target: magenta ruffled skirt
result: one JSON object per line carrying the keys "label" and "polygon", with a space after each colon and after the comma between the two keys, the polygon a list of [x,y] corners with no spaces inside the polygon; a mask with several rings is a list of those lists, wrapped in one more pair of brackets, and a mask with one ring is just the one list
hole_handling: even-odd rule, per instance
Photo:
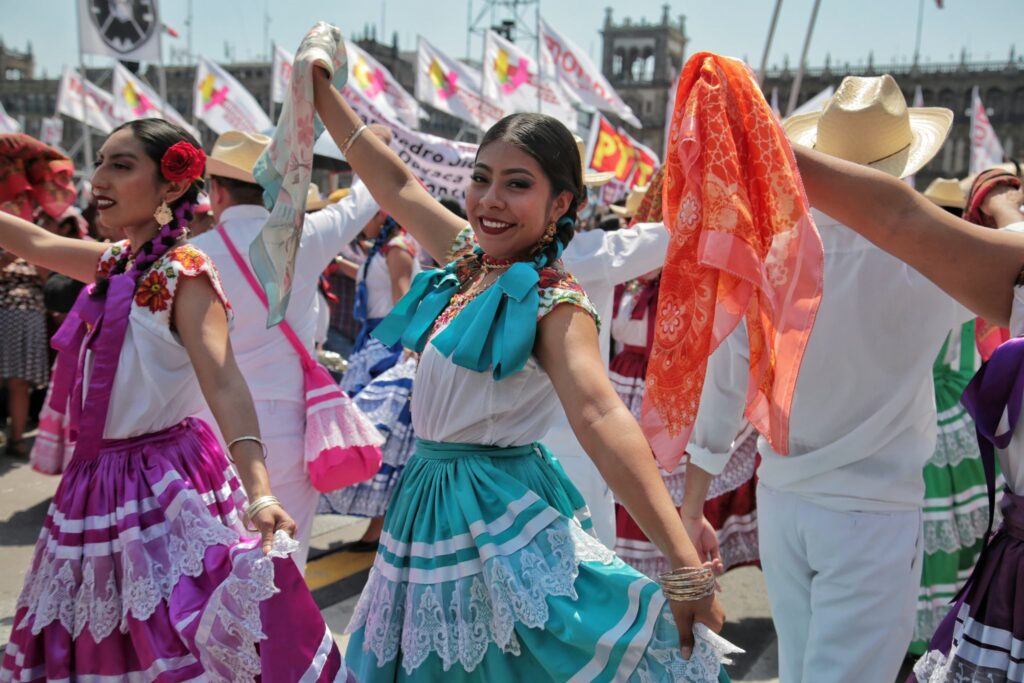
{"label": "magenta ruffled skirt", "polygon": [[248,537],[240,522],[246,495],[207,424],[190,418],[170,429],[140,437],[105,442],[97,458],[72,460],[51,503],[18,604],[12,636],[0,666],[0,681],[89,680],[208,681],[318,681],[353,680],[296,566],[288,556],[298,544],[279,531],[271,553],[264,556],[257,539]]}

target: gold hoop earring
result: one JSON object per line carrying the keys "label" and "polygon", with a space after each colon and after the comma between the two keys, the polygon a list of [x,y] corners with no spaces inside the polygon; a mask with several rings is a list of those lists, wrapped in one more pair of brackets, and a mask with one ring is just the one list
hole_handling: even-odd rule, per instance
{"label": "gold hoop earring", "polygon": [[165,199],[156,210],[153,215],[154,218],[158,224],[162,227],[170,223],[173,219],[173,214]]}

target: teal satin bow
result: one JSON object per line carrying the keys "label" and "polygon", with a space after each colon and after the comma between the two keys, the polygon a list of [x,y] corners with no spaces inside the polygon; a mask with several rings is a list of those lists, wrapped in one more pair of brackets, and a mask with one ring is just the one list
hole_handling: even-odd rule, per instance
{"label": "teal satin bow", "polygon": [[[521,262],[514,264],[484,292],[472,300],[432,342],[437,349],[458,366],[480,372],[491,369],[494,379],[499,380],[521,370],[527,362],[532,351],[536,334],[536,321],[539,305],[539,273],[530,263]],[[409,291],[371,334],[388,346],[400,340],[404,346],[420,353],[424,348],[436,319],[447,306],[459,285],[452,263],[443,270],[427,271],[416,276]]]}

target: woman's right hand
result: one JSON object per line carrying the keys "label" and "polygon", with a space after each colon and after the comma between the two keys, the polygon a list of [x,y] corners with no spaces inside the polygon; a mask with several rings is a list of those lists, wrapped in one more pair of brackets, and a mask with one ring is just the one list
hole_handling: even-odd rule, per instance
{"label": "woman's right hand", "polygon": [[277,530],[283,530],[294,538],[297,527],[296,523],[280,504],[275,504],[259,510],[249,522],[260,533],[262,549],[265,556],[272,550],[274,536]]}
{"label": "woman's right hand", "polygon": [[720,631],[724,625],[726,617],[724,610],[718,600],[716,594],[700,600],[694,601],[668,601],[674,616],[679,634],[681,651],[684,657],[688,660],[692,654],[694,643],[693,627],[696,622],[702,623],[716,633]]}

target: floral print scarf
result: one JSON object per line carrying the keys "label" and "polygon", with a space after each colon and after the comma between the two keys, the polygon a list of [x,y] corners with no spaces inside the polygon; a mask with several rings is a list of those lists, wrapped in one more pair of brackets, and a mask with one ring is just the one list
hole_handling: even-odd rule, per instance
{"label": "floral print scarf", "polygon": [[32,222],[35,208],[39,207],[51,217],[57,218],[76,200],[76,192],[72,178],[74,167],[72,161],[60,152],[25,134],[2,134],[0,138],[0,210]]}
{"label": "floral print scarf", "polygon": [[748,67],[738,60],[700,52],[690,59],[680,76],[670,130],[662,198],[665,221],[671,236],[660,288],[658,311],[641,422],[662,468],[672,472],[681,459],[695,420],[709,356],[741,322],[745,319],[751,346],[746,416],[779,454],[788,454],[790,408],[803,353],[813,325],[822,292],[823,248],[812,218],[790,145]]}

